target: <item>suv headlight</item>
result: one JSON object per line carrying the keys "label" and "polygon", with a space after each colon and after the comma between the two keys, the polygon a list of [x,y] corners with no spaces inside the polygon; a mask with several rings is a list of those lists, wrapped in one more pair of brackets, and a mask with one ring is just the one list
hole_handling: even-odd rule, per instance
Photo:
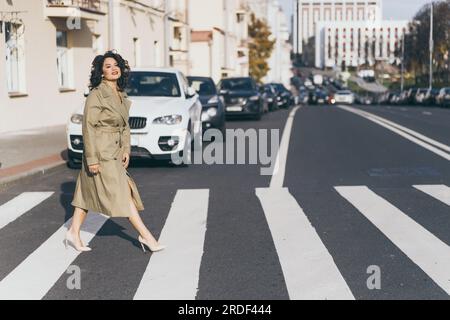
{"label": "suv headlight", "polygon": [[248,99],[251,101],[257,101],[261,98],[257,95],[253,96]]}
{"label": "suv headlight", "polygon": [[207,114],[211,117],[215,117],[217,114],[218,113],[216,108],[210,108],[207,110]]}
{"label": "suv headlight", "polygon": [[83,115],[79,114],[73,114],[71,118],[71,122],[75,124],[82,124],[83,119]]}
{"label": "suv headlight", "polygon": [[180,115],[170,115],[166,116],[157,118],[153,121],[153,124],[172,125],[176,125],[181,123],[182,121],[182,116]]}
{"label": "suv headlight", "polygon": [[208,100],[207,104],[217,104],[219,101],[219,99],[217,95],[215,96],[214,96]]}

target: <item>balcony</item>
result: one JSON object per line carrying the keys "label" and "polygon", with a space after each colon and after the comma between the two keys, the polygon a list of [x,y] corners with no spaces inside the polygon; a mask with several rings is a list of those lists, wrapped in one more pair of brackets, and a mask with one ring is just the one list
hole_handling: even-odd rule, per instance
{"label": "balcony", "polygon": [[59,18],[63,18],[78,17],[82,19],[91,20],[98,20],[98,15],[106,15],[106,7],[101,0],[46,0],[47,3],[44,9],[46,16],[50,17]]}

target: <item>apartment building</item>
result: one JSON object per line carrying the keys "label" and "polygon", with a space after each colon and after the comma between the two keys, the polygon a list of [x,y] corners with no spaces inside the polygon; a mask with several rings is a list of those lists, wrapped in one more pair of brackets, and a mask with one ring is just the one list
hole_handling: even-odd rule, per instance
{"label": "apartment building", "polygon": [[190,28],[189,21],[190,19],[189,0],[162,0],[165,5],[165,26],[164,28],[165,32],[160,32],[165,34],[167,46],[165,56],[167,60],[165,61],[164,65],[176,68],[180,70],[186,74],[190,73],[189,49],[190,43]]}
{"label": "apartment building", "polygon": [[191,33],[190,54],[190,74],[195,75],[212,77],[217,83],[222,77],[239,76],[247,76],[249,71],[248,56],[248,47],[247,43],[248,35],[249,9],[245,0],[190,0],[189,5]]}
{"label": "apartment building", "polygon": [[0,59],[0,132],[5,132],[65,124],[72,112],[85,100],[83,94],[89,82],[90,66],[95,55],[103,53],[109,49],[116,49],[128,60],[131,66],[164,66],[164,25],[164,0],[112,0],[108,1],[92,0],[10,0],[0,2],[0,56],[5,58]]}

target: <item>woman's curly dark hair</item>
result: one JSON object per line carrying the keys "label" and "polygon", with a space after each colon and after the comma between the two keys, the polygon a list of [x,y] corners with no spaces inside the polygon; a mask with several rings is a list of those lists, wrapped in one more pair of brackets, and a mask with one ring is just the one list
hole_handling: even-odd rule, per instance
{"label": "woman's curly dark hair", "polygon": [[112,58],[116,60],[121,70],[121,77],[118,79],[117,84],[120,91],[124,91],[128,84],[128,80],[130,71],[130,68],[127,60],[123,59],[122,56],[114,51],[108,51],[103,55],[99,55],[95,57],[92,63],[90,80],[90,84],[89,88],[91,90],[99,86],[102,81],[103,69],[104,61],[108,58]]}

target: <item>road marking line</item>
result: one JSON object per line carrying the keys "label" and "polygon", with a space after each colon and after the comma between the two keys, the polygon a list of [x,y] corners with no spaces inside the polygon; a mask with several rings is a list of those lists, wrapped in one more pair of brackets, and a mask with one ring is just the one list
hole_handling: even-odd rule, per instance
{"label": "road marking line", "polygon": [[[17,267],[0,282],[0,300],[39,300],[43,298],[78,256],[80,253],[71,247],[67,251],[64,247],[63,240],[67,230],[66,225],[70,224],[70,219],[66,224],[59,228],[55,233],[30,255]],[[93,213],[89,213],[86,219],[81,232],[81,236],[85,245],[88,245],[98,231],[108,219],[106,216]]]}
{"label": "road marking line", "polygon": [[302,106],[297,106],[291,111],[285,126],[280,146],[275,163],[274,172],[271,179],[270,187],[277,188],[282,188],[284,183],[286,169],[286,165],[289,146],[291,135],[292,128],[294,119],[297,112]]}
{"label": "road marking line", "polygon": [[0,206],[0,229],[1,229],[21,216],[50,197],[55,193],[53,192],[25,192],[16,197],[4,204]]}
{"label": "road marking line", "polygon": [[295,199],[289,192],[288,188],[257,188],[256,194],[260,200],[273,238],[282,268],[290,298],[294,300],[316,300],[320,299],[343,300],[355,300],[353,295],[334,262],[332,257],[321,240],[316,231]]}
{"label": "road marking line", "polygon": [[444,185],[416,185],[413,187],[423,192],[444,203],[450,206],[450,189],[448,186]]}
{"label": "road marking line", "polygon": [[409,140],[438,155],[442,157],[447,160],[450,160],[450,147],[444,144],[432,139],[412,130],[385,119],[355,108],[344,106],[338,106],[339,108],[353,113],[361,116],[390,130]]}
{"label": "road marking line", "polygon": [[386,236],[390,240],[429,276],[438,285],[450,295],[450,247],[397,208],[365,186],[356,186],[354,187],[336,187],[337,192],[346,199]]}
{"label": "road marking line", "polygon": [[167,245],[166,249],[151,256],[150,260],[134,297],[135,300],[195,300],[198,286],[200,267],[204,249],[209,197],[209,190],[203,190],[178,190],[159,240],[163,245]]}

